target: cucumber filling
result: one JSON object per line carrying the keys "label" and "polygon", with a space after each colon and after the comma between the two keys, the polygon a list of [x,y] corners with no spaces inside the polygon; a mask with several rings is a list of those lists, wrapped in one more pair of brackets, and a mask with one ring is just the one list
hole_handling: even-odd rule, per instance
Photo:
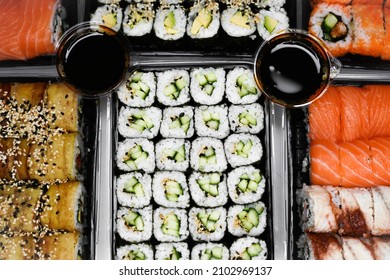
{"label": "cucumber filling", "polygon": [[188,130],[189,130],[191,122],[191,118],[183,113],[182,113],[178,116],[172,117],[171,120],[169,127],[171,129],[181,128],[186,134]]}
{"label": "cucumber filling", "polygon": [[144,100],[147,98],[150,92],[150,88],[145,83],[141,81],[143,74],[142,72],[136,72],[131,78],[128,82],[126,86],[130,93],[132,95],[130,96],[142,98]]}
{"label": "cucumber filling", "polygon": [[223,249],[220,247],[215,247],[211,249],[206,249],[202,254],[200,258],[202,260],[221,260],[222,258],[223,253]]}
{"label": "cucumber filling", "polygon": [[169,201],[176,202],[178,201],[180,196],[183,195],[183,189],[181,185],[181,184],[174,180],[167,179],[164,183],[165,195],[166,199]]}
{"label": "cucumber filling", "polygon": [[240,176],[240,180],[238,184],[236,186],[236,190],[237,194],[253,192],[253,193],[257,192],[259,184],[262,178],[262,176],[259,171],[256,171],[250,174],[245,173]]}
{"label": "cucumber filling", "polygon": [[167,149],[163,152],[166,157],[176,163],[180,163],[185,161],[186,159],[186,155],[185,146],[184,144],[177,149],[178,150]]}
{"label": "cucumber filling", "polygon": [[200,222],[199,225],[199,231],[203,232],[201,231],[213,232],[217,229],[216,226],[217,222],[219,221],[220,215],[217,211],[214,211],[209,214],[208,214],[205,212],[199,212],[197,215],[198,221]]}
{"label": "cucumber filling", "polygon": [[206,174],[197,180],[196,181],[201,190],[205,193],[206,196],[210,196],[215,197],[219,195],[219,193],[218,186],[221,181],[221,175],[218,173],[209,173],[211,174]]}
{"label": "cucumber filling", "polygon": [[239,156],[244,158],[248,158],[250,152],[253,145],[252,141],[250,139],[245,143],[241,140],[235,145],[234,154],[238,155]]}
{"label": "cucumber filling", "polygon": [[245,260],[252,260],[253,257],[258,257],[263,250],[263,249],[259,243],[253,243],[252,245],[248,247],[243,251],[241,253],[238,259]]}
{"label": "cucumber filling", "polygon": [[126,151],[124,158],[123,157],[123,162],[127,165],[128,165],[131,170],[138,170],[138,167],[140,164],[141,163],[148,158],[149,154],[148,152],[144,151],[141,145],[135,145],[135,146],[131,148],[127,153]]}
{"label": "cucumber filling", "polygon": [[137,197],[141,197],[145,196],[144,188],[137,178],[133,177],[126,182],[126,183],[123,189],[123,192],[134,195]]}
{"label": "cucumber filling", "polygon": [[179,237],[180,236],[179,232],[180,228],[180,221],[176,214],[172,213],[168,213],[170,214],[166,215],[163,221],[161,228],[162,232],[166,235],[170,235],[172,236]]}
{"label": "cucumber filling", "polygon": [[142,216],[142,215],[137,212],[130,210],[128,213],[122,216],[125,222],[125,225],[129,227],[134,231],[143,231],[144,229],[144,222]]}
{"label": "cucumber filling", "polygon": [[129,251],[129,252],[127,256],[129,260],[146,260],[146,256],[142,251],[138,250],[133,250]]}
{"label": "cucumber filling", "polygon": [[140,110],[135,114],[131,115],[128,120],[127,126],[140,132],[143,132],[144,130],[148,130],[150,131],[154,126],[154,124],[150,117],[148,116],[144,110]]}
{"label": "cucumber filling", "polygon": [[257,125],[257,121],[256,117],[247,110],[239,114],[239,122],[244,126],[252,127]]}
{"label": "cucumber filling", "polygon": [[324,18],[321,27],[323,31],[324,35],[323,34],[323,39],[328,41],[335,42],[345,39],[348,34],[348,26],[343,22],[341,17],[333,13],[328,13]]}
{"label": "cucumber filling", "polygon": [[200,87],[207,95],[211,96],[215,88],[215,83],[217,82],[217,78],[214,72],[209,72],[205,74],[198,73],[195,77],[198,82]]}
{"label": "cucumber filling", "polygon": [[258,226],[259,224],[259,218],[262,213],[263,213],[264,209],[264,208],[260,206],[255,208],[249,207],[245,208],[240,212],[237,215],[238,224],[247,232],[248,232],[253,228]]}
{"label": "cucumber filling", "polygon": [[183,90],[187,85],[187,84],[183,77],[181,77],[174,80],[174,81],[165,87],[163,91],[164,95],[173,100],[177,100],[179,98],[181,90]]}
{"label": "cucumber filling", "polygon": [[207,164],[216,164],[217,162],[215,150],[213,147],[207,147],[207,145],[199,155],[199,167],[202,171],[204,169]]}
{"label": "cucumber filling", "polygon": [[203,112],[202,110],[202,117],[204,122],[206,126],[214,130],[218,130],[219,129],[220,121],[220,115],[218,112],[212,113],[211,114],[208,110],[204,110]]}
{"label": "cucumber filling", "polygon": [[257,94],[257,88],[254,86],[249,84],[249,76],[245,73],[239,76],[236,81],[236,86],[239,96],[242,98],[248,95],[253,94]]}
{"label": "cucumber filling", "polygon": [[168,256],[170,257],[168,257],[163,260],[180,260],[182,256],[181,252],[177,251],[178,250],[174,247],[173,246],[172,253]]}

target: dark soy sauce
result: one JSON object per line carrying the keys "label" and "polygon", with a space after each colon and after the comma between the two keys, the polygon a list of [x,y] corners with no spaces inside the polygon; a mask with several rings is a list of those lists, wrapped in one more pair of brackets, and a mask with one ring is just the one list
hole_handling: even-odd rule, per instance
{"label": "dark soy sauce", "polygon": [[123,79],[128,67],[128,63],[129,59],[126,47],[117,34],[111,35],[104,33],[96,32],[92,32],[79,37],[66,43],[63,47],[65,51],[62,52],[62,57],[59,57],[59,72],[63,79],[72,87],[83,94],[94,96],[110,91],[116,88]]}

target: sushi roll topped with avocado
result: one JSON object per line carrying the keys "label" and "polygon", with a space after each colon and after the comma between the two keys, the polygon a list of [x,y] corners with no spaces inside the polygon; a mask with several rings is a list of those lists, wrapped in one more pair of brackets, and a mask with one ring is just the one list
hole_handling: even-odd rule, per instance
{"label": "sushi roll topped with avocado", "polygon": [[216,35],[218,31],[220,24],[220,19],[219,6],[217,2],[213,0],[207,0],[205,1],[200,0],[194,1],[194,5],[191,9],[188,15],[187,35],[193,38],[210,38]]}
{"label": "sushi roll topped with avocado", "polygon": [[182,7],[172,5],[168,7],[161,6],[158,10],[156,14],[156,18],[154,24],[154,30],[157,37],[164,40],[176,40],[181,38],[184,36],[186,27],[186,18],[185,13]]}
{"label": "sushi roll topped with avocado", "polygon": [[115,31],[119,31],[122,21],[122,10],[119,6],[115,4],[110,4],[112,5],[106,5],[98,7],[95,12],[92,16],[91,19],[91,23],[103,25]]}
{"label": "sushi roll topped with avocado", "polygon": [[228,8],[222,12],[221,20],[221,24],[224,30],[229,36],[236,37],[241,37],[248,36],[252,34],[256,31],[256,27],[253,14],[249,8],[237,8],[232,6]]}
{"label": "sushi roll topped with avocado", "polygon": [[153,21],[155,14],[152,4],[130,4],[126,9],[124,14],[125,14],[124,20],[122,25],[124,33],[129,36],[138,36],[136,37],[142,36],[151,32],[153,25]]}
{"label": "sushi roll topped with avocado", "polygon": [[270,36],[288,28],[289,26],[289,19],[284,9],[282,8],[279,10],[274,9],[266,10],[260,10],[256,17],[257,17],[257,29],[260,36],[265,40]]}

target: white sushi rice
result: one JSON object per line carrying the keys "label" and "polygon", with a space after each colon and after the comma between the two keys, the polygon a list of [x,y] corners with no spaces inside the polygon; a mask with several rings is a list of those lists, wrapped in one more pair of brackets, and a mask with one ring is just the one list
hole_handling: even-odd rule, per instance
{"label": "white sushi rice", "polygon": [[[165,138],[188,138],[192,137],[194,133],[193,108],[190,106],[185,106],[183,107],[177,107],[165,108],[163,112],[163,117],[161,125],[160,134]],[[182,116],[188,116],[190,119],[190,126],[186,132],[182,127],[171,127],[172,122]]]}
{"label": "white sushi rice", "polygon": [[[257,15],[257,29],[259,34],[264,40],[271,36],[272,35],[289,28],[289,19],[284,9],[282,8],[278,10],[273,9],[267,10],[261,9]],[[277,24],[271,33],[265,26],[265,21],[266,17],[272,18],[273,19],[277,21]]]}
{"label": "white sushi rice", "polygon": [[[236,104],[247,104],[256,102],[260,96],[260,91],[257,86],[254,80],[254,76],[252,71],[248,69],[245,69],[241,67],[237,67],[227,73],[226,82],[226,96],[231,103]],[[250,94],[240,97],[239,92],[239,87],[237,83],[237,78],[244,74],[247,75],[248,79],[245,82],[246,85],[256,87],[256,94]]]}
{"label": "white sushi rice", "polygon": [[[160,207],[154,211],[153,230],[154,236],[158,241],[163,242],[177,242],[185,240],[189,236],[188,225],[188,220],[187,211],[183,209],[167,208]],[[175,214],[178,219],[180,224],[179,227],[179,236],[175,236],[163,233],[162,228],[163,223],[166,218],[170,214]]]}
{"label": "white sushi rice", "polygon": [[[119,114],[118,121],[118,130],[121,135],[128,138],[143,138],[152,139],[156,137],[159,131],[162,115],[162,110],[156,107],[152,107],[143,109],[134,108],[122,107]],[[147,119],[148,122],[152,123],[153,127],[149,128],[144,127],[143,132],[135,128],[136,126],[131,126],[138,120],[133,116],[136,115],[144,116],[142,120]]]}
{"label": "white sushi rice", "polygon": [[[128,5],[125,10],[123,24],[122,23],[123,32],[128,36],[140,37],[150,33],[153,27],[153,22],[155,13],[151,6],[140,4],[135,5]],[[142,16],[141,20],[134,25],[132,23],[135,17],[137,12],[138,16]]]}
{"label": "white sushi rice", "polygon": [[[206,38],[210,38],[214,37],[217,33],[219,29],[220,25],[220,17],[219,8],[217,4],[213,3],[214,4],[212,7],[206,6],[193,6],[188,15],[187,34],[190,37],[195,39]],[[198,32],[199,33],[193,34],[191,31],[194,21],[198,14],[202,9],[206,9],[207,11],[211,13],[212,17],[211,21],[207,27],[201,26]]]}
{"label": "white sushi rice", "polygon": [[[129,208],[123,207],[119,208],[117,213],[116,226],[116,230],[121,238],[127,241],[136,243],[150,240],[152,233],[152,205],[144,208]],[[129,214],[130,211],[137,213],[142,216],[143,224],[144,226],[142,231],[137,230],[135,226],[130,226],[126,224],[124,217]]]}
{"label": "white sushi rice", "polygon": [[[166,40],[177,40],[183,37],[185,33],[186,29],[186,17],[185,12],[183,8],[179,6],[172,5],[168,7],[170,8],[160,7],[157,11],[156,16],[153,27],[156,36],[161,39]],[[164,26],[164,21],[170,12],[173,12],[175,20],[175,24],[173,27],[174,33],[170,34]]]}
{"label": "white sushi rice", "polygon": [[[266,208],[263,202],[258,202],[253,204],[239,205],[234,205],[229,207],[227,217],[227,226],[228,230],[232,235],[240,237],[245,235],[252,236],[258,236],[265,231],[266,223]],[[258,225],[252,228],[248,231],[242,226],[240,220],[237,215],[246,208],[254,208],[256,207],[263,207],[263,212],[259,216]]]}
{"label": "white sushi rice", "polygon": [[[190,142],[182,139],[163,139],[156,143],[155,150],[156,148],[156,164],[158,169],[163,170],[168,170],[185,171],[189,168],[190,148]],[[185,151],[185,157],[184,161],[180,162],[175,161],[175,159],[171,158],[168,151],[176,151],[184,145]]]}
{"label": "white sushi rice", "polygon": [[[163,72],[157,73],[157,98],[160,103],[167,106],[177,106],[182,105],[190,101],[189,86],[190,82],[189,73],[185,70],[168,70]],[[176,80],[182,78],[186,82],[186,86],[181,90],[179,95],[177,99],[170,99],[170,97],[164,94],[164,89]]]}
{"label": "white sushi rice", "polygon": [[189,185],[191,197],[198,206],[203,207],[213,207],[222,206],[226,204],[228,200],[228,194],[226,182],[226,177],[224,174],[220,174],[221,179],[217,186],[218,191],[218,195],[214,196],[202,190],[200,186],[197,181],[202,179],[209,178],[210,173],[193,172],[189,178]]}
{"label": "white sushi rice", "polygon": [[253,0],[254,4],[258,7],[263,8],[270,7],[275,8],[279,8],[283,6],[286,2],[286,0]]}
{"label": "white sushi rice", "polygon": [[222,259],[220,260],[229,260],[229,250],[226,246],[221,243],[213,243],[209,242],[207,243],[201,243],[194,246],[191,252],[191,259],[194,260],[201,260],[205,258],[202,258],[202,257],[206,251],[207,250],[211,250],[215,248],[221,248],[222,250]]}
{"label": "white sushi rice", "polygon": [[[202,136],[207,137],[207,136],[216,138],[221,139],[225,138],[229,135],[230,131],[229,123],[228,118],[228,110],[226,105],[221,105],[219,106],[201,106],[195,109],[195,129],[198,136]],[[207,113],[213,116],[217,116],[219,119],[219,125],[217,130],[212,127],[208,126],[204,119],[203,114]]]}
{"label": "white sushi rice", "polygon": [[[107,5],[99,6],[94,13],[95,14],[92,14],[90,22],[94,24],[97,24],[106,26],[111,29],[115,31],[119,31],[120,28],[122,23],[122,10],[118,5],[114,4],[109,4],[111,5]],[[115,21],[115,25],[112,25],[108,23],[104,20],[104,17],[111,14],[114,15]]]}
{"label": "white sushi rice", "polygon": [[[211,208],[200,208],[194,207],[190,209],[188,216],[189,222],[189,230],[193,240],[198,241],[220,241],[224,237],[226,229],[226,211],[223,207]],[[208,231],[204,226],[198,217],[198,213],[204,213],[209,215],[215,211],[219,213],[219,218],[217,222],[216,220],[215,227],[215,231]]]}
{"label": "white sushi rice", "polygon": [[[227,168],[227,164],[224,150],[223,145],[221,141],[217,139],[209,137],[199,137],[193,141],[190,154],[190,160],[191,166],[194,170],[198,171],[207,172],[224,172]],[[204,166],[200,166],[200,160],[199,156],[209,147],[213,147],[216,157],[216,163],[208,163]]]}
{"label": "white sushi rice", "polygon": [[[150,204],[151,199],[152,195],[152,190],[151,188],[152,180],[150,175],[137,172],[132,172],[130,173],[122,174],[117,178],[115,183],[116,187],[116,192],[118,201],[120,205],[129,207],[140,208],[144,207]],[[142,186],[144,195],[142,196],[137,196],[133,193],[129,193],[124,191],[127,182],[133,178],[137,179]]]}
{"label": "white sushi rice", "polygon": [[[197,68],[192,70],[190,75],[191,79],[191,83],[190,87],[191,91],[191,95],[195,102],[204,105],[214,105],[219,103],[223,100],[225,87],[225,70],[222,68]],[[200,85],[197,78],[197,75],[206,75],[210,73],[214,73],[218,81],[211,83],[214,88],[211,95],[207,94],[204,90]]]}
{"label": "white sushi rice", "polygon": [[125,245],[118,248],[116,254],[116,260],[129,260],[128,256],[130,251],[137,252],[139,251],[145,254],[146,260],[153,260],[153,255],[154,255],[152,246],[147,244],[141,243],[139,244]]}
{"label": "white sushi rice", "polygon": [[134,90],[130,86],[133,80],[134,76],[139,74],[141,72],[134,72],[125,83],[122,83],[117,92],[119,100],[126,105],[132,107],[149,107],[154,103],[156,94],[156,80],[155,76],[153,72],[148,72],[142,73],[141,82],[148,86],[150,91],[145,99],[141,97],[136,95]]}
{"label": "white sushi rice", "polygon": [[[146,172],[146,173],[150,173],[154,172],[155,168],[155,159],[154,146],[152,142],[146,139],[142,139],[127,139],[124,141],[119,143],[117,153],[116,159],[117,165],[120,170],[127,171],[133,171],[142,170]],[[138,164],[136,169],[131,167],[125,163],[125,159],[127,159],[129,150],[137,145],[140,145],[144,151],[148,153],[148,158],[142,161]]]}
{"label": "white sushi rice", "polygon": [[[263,151],[261,143],[259,137],[249,134],[242,133],[240,134],[233,134],[228,137],[225,141],[224,146],[227,160],[233,168],[239,166],[248,165],[261,160]],[[252,146],[246,157],[240,155],[236,153],[236,149],[237,145],[240,141],[246,144],[250,141],[252,142]]]}
{"label": "white sushi rice", "polygon": [[188,249],[188,244],[183,242],[178,242],[176,243],[161,243],[156,246],[156,250],[155,257],[156,260],[170,260],[172,256],[174,248],[180,255],[181,255],[179,259],[180,260],[189,260],[190,254],[189,247]]}
{"label": "white sushi rice", "polygon": [[[229,107],[229,121],[232,132],[239,133],[243,132],[245,133],[258,134],[264,127],[264,111],[262,106],[257,103],[246,105],[233,105]],[[243,113],[248,113],[255,118],[257,123],[255,125],[241,121],[239,117]]]}
{"label": "white sushi rice", "polygon": [[[173,171],[159,171],[154,174],[153,178],[152,189],[154,201],[161,206],[167,207],[184,208],[189,207],[190,201],[190,196],[185,174],[181,172]],[[177,201],[169,201],[166,195],[167,191],[166,182],[168,181],[174,181],[180,184],[183,194],[179,195]]]}
{"label": "white sushi rice", "polygon": [[99,3],[108,4],[115,4],[120,2],[122,0],[98,0]]}
{"label": "white sushi rice", "polygon": [[[234,203],[241,204],[252,203],[260,200],[265,190],[265,183],[266,181],[260,170],[251,165],[247,166],[244,166],[233,169],[228,175],[227,180],[228,193],[230,198]],[[262,176],[260,183],[258,184],[256,192],[248,190],[243,193],[238,187],[239,182],[242,175],[248,175],[251,180],[252,175],[255,172],[259,172]]]}
{"label": "white sushi rice", "polygon": [[255,256],[250,259],[255,260],[266,260],[268,252],[266,244],[264,241],[253,237],[244,237],[238,239],[234,241],[230,248],[230,258],[233,260],[241,260],[242,258],[242,253],[249,247],[253,244],[260,244],[262,250],[258,256]]}
{"label": "white sushi rice", "polygon": [[226,33],[230,36],[235,37],[241,37],[248,36],[252,34],[256,31],[256,27],[253,16],[247,11],[245,11],[249,18],[249,26],[247,26],[247,28],[239,26],[231,22],[231,19],[235,13],[239,11],[238,9],[234,8],[227,8],[222,12],[221,19],[221,23],[222,27]]}

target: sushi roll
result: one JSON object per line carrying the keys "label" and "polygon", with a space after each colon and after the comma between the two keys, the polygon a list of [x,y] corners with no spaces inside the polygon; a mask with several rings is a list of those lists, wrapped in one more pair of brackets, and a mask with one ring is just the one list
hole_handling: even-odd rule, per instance
{"label": "sushi roll", "polygon": [[136,71],[129,77],[127,81],[120,86],[118,90],[118,97],[121,102],[126,105],[132,107],[149,107],[154,103],[156,94],[156,82],[155,75],[151,72],[142,72]]}
{"label": "sushi roll", "polygon": [[152,187],[153,191],[153,196],[154,200],[157,204],[161,206],[168,207],[185,208],[189,206],[190,200],[189,192],[185,174],[180,172],[174,171],[161,171],[154,174]]}
{"label": "sushi roll", "polygon": [[144,139],[127,139],[124,141],[119,143],[118,148],[116,159],[118,168],[123,171],[133,171],[142,170],[148,173],[154,172],[155,168],[155,159],[154,146],[152,142],[148,140]]}
{"label": "sushi roll", "polygon": [[54,233],[49,233],[38,240],[37,245],[36,254],[35,258],[39,260],[82,260],[84,252],[83,248],[85,245],[85,241],[82,234],[75,232],[64,233],[60,232]]}
{"label": "sushi roll", "polygon": [[239,9],[232,7],[226,9],[222,12],[221,19],[221,23],[222,27],[226,33],[230,36],[235,37],[241,37],[248,36],[252,34],[256,31],[256,27],[255,23],[254,18],[250,9]]}
{"label": "sushi roll", "polygon": [[220,24],[220,19],[219,6],[216,1],[208,1],[204,3],[201,1],[195,3],[188,14],[187,35],[190,37],[196,39],[209,38],[213,37],[217,34]]}
{"label": "sushi roll", "polygon": [[118,201],[120,205],[130,207],[137,208],[141,208],[146,206],[150,204],[152,193],[151,189],[152,181],[151,176],[147,174],[143,174],[138,172],[130,172],[132,173],[121,174],[116,180],[116,193]]}
{"label": "sushi roll", "polygon": [[222,142],[216,139],[208,137],[199,137],[192,142],[190,158],[191,167],[196,171],[209,172],[221,172],[227,169],[227,164],[224,151]]}
{"label": "sushi roll", "polygon": [[154,227],[153,225],[154,236],[158,241],[163,242],[177,242],[185,240],[189,236],[188,227],[188,221],[187,214],[186,210],[182,209],[168,208],[164,208],[160,207],[155,210],[154,215]]}
{"label": "sushi roll", "polygon": [[124,12],[124,19],[122,24],[123,32],[128,36],[138,37],[143,36],[150,33],[153,27],[153,21],[155,14],[154,10],[152,5],[142,4],[131,4],[127,6]]}
{"label": "sushi roll", "polygon": [[262,240],[252,237],[244,237],[238,239],[234,241],[230,248],[230,258],[233,260],[266,260],[268,253],[266,243]]}
{"label": "sushi roll", "polygon": [[226,182],[226,176],[217,172],[213,173],[205,173],[193,172],[189,178],[189,185],[191,197],[198,206],[203,207],[214,207],[226,205],[228,198]]}
{"label": "sushi roll", "polygon": [[117,211],[116,226],[116,230],[122,239],[134,243],[136,243],[149,240],[152,235],[152,205],[144,208],[130,208],[122,207]]}
{"label": "sushi roll", "polygon": [[264,128],[264,112],[263,108],[260,104],[256,103],[255,104],[245,105],[234,105],[230,106],[229,111],[229,120],[230,126],[232,131],[238,133],[242,132],[246,133],[257,134]]}
{"label": "sushi roll", "polygon": [[159,131],[162,115],[162,110],[156,107],[152,107],[143,109],[134,108],[122,107],[119,114],[118,123],[118,130],[121,135],[128,138],[144,138],[151,139],[156,137]]}
{"label": "sushi roll", "polygon": [[189,166],[189,162],[190,144],[189,142],[182,139],[164,139],[159,141],[156,145],[156,160],[157,168],[161,170],[167,170],[186,171]]}
{"label": "sushi roll", "polygon": [[259,137],[249,134],[243,134],[233,134],[228,137],[225,141],[225,151],[227,159],[229,163],[233,168],[239,166],[246,165],[254,163],[258,161],[262,158],[262,147]]}
{"label": "sushi roll", "polygon": [[224,69],[220,68],[198,68],[191,71],[191,83],[190,87],[191,91],[191,95],[195,102],[204,105],[214,105],[220,103],[222,100],[224,95],[225,79],[225,73]]}
{"label": "sushi roll", "polygon": [[116,254],[115,258],[118,260],[153,260],[154,258],[153,259],[154,254],[152,246],[144,243],[139,244],[125,245],[118,248]]}
{"label": "sushi roll", "polygon": [[266,210],[265,205],[261,202],[251,204],[243,205],[235,205],[230,207],[228,211],[227,220],[227,224],[228,230],[232,235],[240,237],[244,235],[254,236],[258,236],[265,231],[266,223]]}
{"label": "sushi roll", "polygon": [[167,106],[175,106],[182,105],[190,101],[189,88],[189,83],[190,81],[188,72],[184,70],[168,70],[157,74],[157,98],[160,103]]}
{"label": "sushi roll", "polygon": [[224,245],[220,243],[214,243],[208,242],[210,243],[201,243],[194,246],[191,252],[191,259],[194,260],[229,260],[229,249]]}
{"label": "sushi roll", "polygon": [[168,7],[161,6],[156,12],[156,16],[153,27],[154,29],[155,35],[159,38],[163,40],[177,40],[183,37],[185,33],[186,29],[186,17],[185,12],[183,8],[179,6],[172,5]]}
{"label": "sushi roll", "polygon": [[218,106],[201,106],[195,109],[195,129],[198,136],[208,136],[220,139],[226,138],[229,135],[230,131],[228,117],[228,110],[225,104]]}
{"label": "sushi roll", "polygon": [[252,3],[256,6],[260,8],[281,8],[286,2],[286,0],[251,0]]}
{"label": "sushi roll", "polygon": [[0,234],[0,245],[1,243],[0,252],[0,260],[33,260],[36,255],[35,251],[36,242],[33,236],[28,234],[23,235],[19,235],[9,236]]}
{"label": "sushi roll", "polygon": [[192,239],[196,241],[220,241],[224,237],[226,229],[226,211],[223,207],[211,208],[198,208],[194,207],[190,209],[188,216],[189,222],[189,229]]}
{"label": "sushi roll", "polygon": [[188,248],[188,244],[183,242],[179,242],[175,243],[161,243],[156,246],[156,250],[155,257],[156,260],[189,260],[189,258],[190,252]]}
{"label": "sushi roll", "polygon": [[161,125],[160,134],[161,132],[162,137],[167,138],[173,137],[174,138],[189,138],[193,136],[194,132],[193,112],[193,108],[189,106],[185,106],[183,107],[179,107],[165,108],[163,112],[163,117]]}
{"label": "sushi roll", "polygon": [[122,10],[119,6],[115,4],[113,4],[109,5],[99,6],[91,17],[90,23],[95,24],[103,25],[115,31],[119,31],[120,28],[122,23]]}
{"label": "sushi roll", "polygon": [[227,73],[226,84],[226,95],[229,101],[234,104],[247,104],[256,102],[260,96],[260,92],[256,85],[253,77],[253,73],[251,70],[237,67]]}
{"label": "sushi roll", "polygon": [[341,238],[339,241],[339,236],[330,234],[322,233],[304,233],[299,239],[297,243],[298,247],[298,254],[299,258],[306,260],[343,260],[343,248],[341,244]]}
{"label": "sushi roll", "polygon": [[252,203],[260,200],[264,192],[265,188],[265,179],[260,170],[252,166],[242,166],[244,167],[239,167],[233,170],[228,174],[227,183],[229,196],[234,203],[241,204]]}
{"label": "sushi roll", "polygon": [[351,6],[347,6],[338,4],[330,4],[322,3],[315,6],[312,11],[309,22],[309,33],[322,39],[333,56],[343,56],[351,51],[353,37],[352,19]]}
{"label": "sushi roll", "polygon": [[261,9],[257,15],[257,29],[260,36],[265,40],[272,35],[284,30],[288,29],[289,25],[289,19],[284,9],[280,9],[278,10],[274,9],[266,10]]}

